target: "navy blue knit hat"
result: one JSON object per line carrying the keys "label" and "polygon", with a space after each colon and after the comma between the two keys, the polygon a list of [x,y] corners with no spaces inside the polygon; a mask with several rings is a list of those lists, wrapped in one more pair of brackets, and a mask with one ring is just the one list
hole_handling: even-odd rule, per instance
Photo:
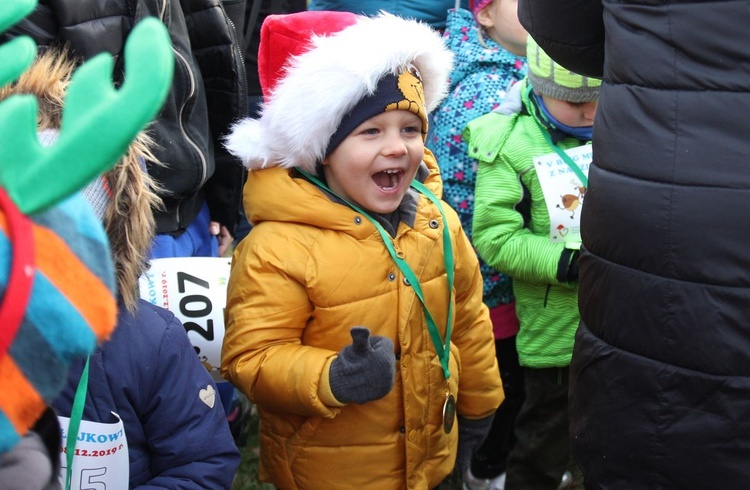
{"label": "navy blue knit hat", "polygon": [[355,128],[370,118],[387,111],[400,109],[409,111],[419,116],[422,121],[422,132],[423,140],[426,136],[428,127],[427,114],[424,99],[424,92],[420,75],[415,66],[411,65],[401,71],[398,75],[389,73],[381,78],[374,92],[361,99],[343,118],[336,131],[331,137],[326,151],[326,155],[330,154]]}

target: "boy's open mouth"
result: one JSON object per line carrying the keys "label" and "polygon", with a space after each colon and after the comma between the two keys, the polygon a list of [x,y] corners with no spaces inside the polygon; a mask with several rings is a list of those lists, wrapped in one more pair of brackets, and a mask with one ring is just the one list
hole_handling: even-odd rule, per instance
{"label": "boy's open mouth", "polygon": [[374,174],[372,178],[377,186],[386,191],[395,189],[399,184],[401,180],[403,171],[394,169],[391,169],[383,171]]}

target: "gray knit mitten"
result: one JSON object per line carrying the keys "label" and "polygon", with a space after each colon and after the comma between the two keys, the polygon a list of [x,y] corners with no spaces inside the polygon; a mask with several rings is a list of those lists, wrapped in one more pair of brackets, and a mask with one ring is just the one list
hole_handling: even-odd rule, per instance
{"label": "gray knit mitten", "polygon": [[468,419],[458,416],[459,437],[458,444],[458,453],[456,463],[463,477],[469,467],[473,454],[477,451],[489,433],[494,418],[494,414],[491,416],[476,420]]}
{"label": "gray knit mitten", "polygon": [[343,348],[336,359],[331,364],[329,378],[331,391],[334,397],[342,403],[354,403],[361,404],[382,398],[389,393],[393,386],[395,371],[395,362],[394,345],[390,338],[375,335],[370,337],[370,330],[364,327],[354,327],[350,331],[354,343]]}

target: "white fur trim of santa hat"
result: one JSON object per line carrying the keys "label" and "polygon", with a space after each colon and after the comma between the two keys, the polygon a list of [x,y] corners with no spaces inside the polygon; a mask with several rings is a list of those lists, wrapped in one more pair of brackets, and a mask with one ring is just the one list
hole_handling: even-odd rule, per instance
{"label": "white fur trim of santa hat", "polygon": [[316,164],[324,159],[329,140],[345,115],[364,97],[374,92],[381,77],[389,72],[395,74],[411,63],[417,68],[422,78],[427,113],[432,112],[447,94],[453,55],[445,45],[439,34],[426,24],[382,12],[373,18],[358,16],[357,22],[329,36],[312,36],[310,49],[290,59],[283,76],[266,99],[259,119],[244,119],[235,124],[225,139],[225,145],[229,152],[241,159],[248,169],[259,169],[271,166],[298,167],[309,172],[315,172]]}

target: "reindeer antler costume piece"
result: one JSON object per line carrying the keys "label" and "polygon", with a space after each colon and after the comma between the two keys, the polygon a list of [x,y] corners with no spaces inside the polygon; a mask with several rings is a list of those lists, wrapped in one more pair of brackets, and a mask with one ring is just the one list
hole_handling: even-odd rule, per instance
{"label": "reindeer antler costume piece", "polygon": [[[43,148],[37,136],[37,99],[31,95],[14,95],[0,103],[0,299],[0,453],[12,448],[64,385],[70,359],[88,355],[98,343],[108,337],[116,323],[115,279],[107,239],[100,222],[83,198],[74,194],[96,176],[111,168],[125,151],[132,139],[155,117],[166,96],[172,79],[173,57],[166,29],[157,19],[145,19],[134,28],[125,48],[125,80],[118,90],[112,84],[113,59],[104,52],[77,68],[71,79],[64,103],[59,137],[53,145]],[[29,38],[20,37],[0,47],[0,86],[14,81],[32,64],[37,48]],[[0,3],[0,32],[32,12],[37,0],[11,0]]]}

